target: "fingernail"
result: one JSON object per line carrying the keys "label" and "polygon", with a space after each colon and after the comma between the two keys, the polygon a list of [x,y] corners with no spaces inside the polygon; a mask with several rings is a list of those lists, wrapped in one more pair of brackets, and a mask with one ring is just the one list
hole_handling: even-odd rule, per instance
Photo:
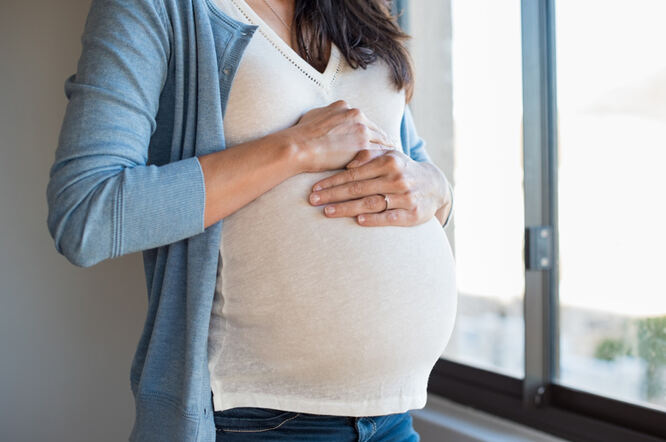
{"label": "fingernail", "polygon": [[322,189],[321,185],[318,184],[314,186],[313,191],[317,191]]}
{"label": "fingernail", "polygon": [[315,203],[319,202],[320,198],[321,197],[317,194],[312,193],[310,197],[310,201],[313,203]]}
{"label": "fingernail", "polygon": [[363,222],[365,221],[365,217],[363,215],[359,215],[358,217],[358,221],[362,223]]}
{"label": "fingernail", "polygon": [[328,206],[325,208],[325,212],[330,215],[335,213],[335,208],[332,206]]}

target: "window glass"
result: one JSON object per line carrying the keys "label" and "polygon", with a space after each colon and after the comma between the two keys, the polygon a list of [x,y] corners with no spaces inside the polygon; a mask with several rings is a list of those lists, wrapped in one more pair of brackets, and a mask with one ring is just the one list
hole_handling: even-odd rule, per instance
{"label": "window glass", "polygon": [[556,25],[559,137],[558,191],[560,255],[559,308],[560,350],[559,383],[603,395],[656,407],[666,407],[666,236],[666,56],[666,2],[659,0],[637,0],[630,2],[615,0],[560,0],[556,6]]}
{"label": "window glass", "polygon": [[446,173],[455,191],[455,217],[447,231],[456,259],[459,302],[456,326],[443,357],[518,377],[524,373],[524,327],[523,312],[524,276],[524,208],[522,146],[522,102],[520,2],[491,0],[420,0],[410,2],[409,29],[414,38],[410,43],[416,67],[416,89],[413,106],[416,126],[427,141],[428,150]]}

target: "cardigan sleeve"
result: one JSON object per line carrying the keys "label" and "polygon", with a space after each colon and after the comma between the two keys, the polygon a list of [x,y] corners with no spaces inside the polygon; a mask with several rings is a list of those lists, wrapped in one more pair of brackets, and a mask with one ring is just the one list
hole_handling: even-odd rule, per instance
{"label": "cardigan sleeve", "polygon": [[[426,161],[432,163],[433,162],[426,149],[426,145],[425,140],[418,135],[415,125],[410,107],[406,103],[401,125],[401,137],[403,145],[408,151],[407,153],[413,160],[421,162]],[[447,180],[449,190],[451,194],[452,201],[451,208],[443,225],[441,226],[444,228],[448,226],[452,217],[454,206],[453,202],[454,198],[453,188],[449,181]]]}
{"label": "cardigan sleeve", "polygon": [[205,186],[201,166],[196,156],[159,166],[147,164],[149,142],[155,130],[160,95],[166,79],[168,62],[171,52],[171,37],[169,23],[164,7],[158,0],[92,0],[81,39],[82,50],[75,73],[65,80],[64,89],[68,100],[46,191],[48,209],[47,224],[57,251],[77,266],[88,267],[106,259],[164,245],[181,240],[204,231]]}
{"label": "cardigan sleeve", "polygon": [[406,103],[401,124],[401,136],[403,144],[407,148],[408,152],[406,152],[413,160],[421,162],[425,161],[432,162],[432,160],[427,151],[425,140],[418,135],[413,118],[410,106]]}

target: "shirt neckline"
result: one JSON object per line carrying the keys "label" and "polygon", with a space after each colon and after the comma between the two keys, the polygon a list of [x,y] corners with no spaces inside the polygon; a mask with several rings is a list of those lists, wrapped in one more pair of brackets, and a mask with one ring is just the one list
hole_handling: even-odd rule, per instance
{"label": "shirt neckline", "polygon": [[313,81],[325,89],[330,88],[340,68],[341,55],[335,43],[331,42],[331,47],[329,59],[325,69],[322,73],[316,69],[303,58],[284,40],[249,6],[245,0],[230,0],[241,12],[250,23],[259,26],[259,30],[264,36],[280,53],[300,70],[304,74]]}

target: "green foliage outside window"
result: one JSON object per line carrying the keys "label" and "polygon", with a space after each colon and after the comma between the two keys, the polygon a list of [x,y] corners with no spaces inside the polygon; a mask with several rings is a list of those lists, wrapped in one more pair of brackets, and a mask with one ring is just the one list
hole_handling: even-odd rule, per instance
{"label": "green foliage outside window", "polygon": [[645,361],[646,367],[645,386],[647,400],[655,399],[666,394],[663,379],[663,373],[666,366],[666,316],[657,317],[643,318],[636,320],[636,339],[629,339],[625,337],[619,339],[613,338],[605,338],[598,343],[595,349],[595,358],[607,361],[612,361],[621,356],[629,356],[638,357]]}

